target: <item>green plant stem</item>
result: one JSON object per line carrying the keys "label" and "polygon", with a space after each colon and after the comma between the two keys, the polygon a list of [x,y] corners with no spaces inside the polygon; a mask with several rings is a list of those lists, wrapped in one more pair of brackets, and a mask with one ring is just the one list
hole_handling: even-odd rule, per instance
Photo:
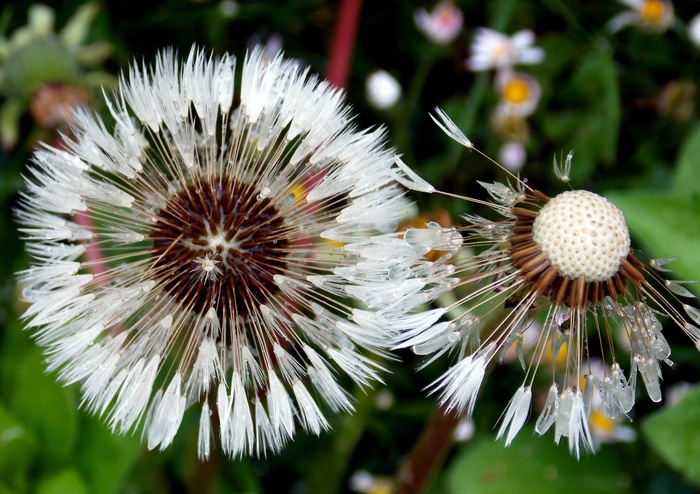
{"label": "green plant stem", "polygon": [[[461,130],[469,137],[475,127],[478,112],[487,89],[490,77],[489,73],[481,73],[476,76],[465,101],[462,111],[450,116]],[[500,0],[493,10],[494,16],[490,24],[491,28],[500,32],[504,31],[512,15],[516,4],[515,0]],[[451,142],[448,150],[444,156],[442,169],[445,176],[448,176],[456,170],[465,147],[455,142]]]}
{"label": "green plant stem", "polygon": [[411,131],[413,118],[416,112],[417,108],[425,83],[439,53],[439,47],[433,44],[427,44],[419,55],[419,61],[409,86],[404,103],[399,113],[392,126],[392,131],[393,139],[399,153],[401,153],[408,162],[413,162],[412,153],[409,136]]}
{"label": "green plant stem", "polygon": [[355,413],[345,415],[339,425],[334,428],[334,439],[330,451],[323,451],[322,467],[314,468],[307,480],[307,494],[333,494],[339,492],[350,461],[358,443],[364,432],[371,411],[374,404],[375,392],[371,390],[358,390],[355,394]]}
{"label": "green plant stem", "polygon": [[[395,477],[396,489],[394,494],[422,494],[442,465],[453,443],[454,432],[462,417],[453,410],[448,410],[444,405],[438,405],[430,418],[426,423],[420,437],[414,446],[410,454],[400,467]],[[482,331],[486,334],[491,334],[500,323],[508,310],[503,308],[486,321]],[[490,375],[490,368],[487,368],[486,373]]]}

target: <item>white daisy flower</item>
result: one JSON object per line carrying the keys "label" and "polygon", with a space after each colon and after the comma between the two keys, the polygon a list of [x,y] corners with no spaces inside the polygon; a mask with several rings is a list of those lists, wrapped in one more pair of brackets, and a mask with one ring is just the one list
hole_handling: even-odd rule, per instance
{"label": "white daisy flower", "polygon": [[510,172],[516,172],[524,166],[527,158],[527,154],[524,143],[516,141],[508,141],[501,146],[499,153],[499,160]]}
{"label": "white daisy flower", "polygon": [[[258,49],[245,58],[238,90],[234,90],[236,60],[231,56],[214,57],[194,48],[182,63],[172,51],[164,50],[150,68],[135,63],[120,80],[120,92],[107,100],[113,126],[85,109],[76,113],[75,137],[59,149],[46,146],[36,153],[17,215],[35,263],[19,275],[24,297],[31,304],[24,317],[36,340],[46,351],[49,370],[57,370],[63,383],[81,383],[82,406],[104,418],[114,432],[125,433],[141,426],[147,447],[165,449],[174,439],[187,408],[200,408],[199,457],[209,458],[213,435],[218,435],[223,451],[231,456],[278,451],[300,429],[317,434],[329,427],[323,409],[339,412],[354,408],[339,380],[339,370],[363,387],[377,377],[381,367],[362,350],[381,352],[392,331],[381,320],[370,310],[352,309],[352,299],[369,303],[371,279],[389,278],[388,271],[400,262],[392,258],[392,244],[379,241],[395,229],[408,205],[393,180],[397,173],[383,130],[355,131],[341,93],[280,56],[269,59]],[[367,253],[384,271],[368,271],[362,262]],[[375,245],[371,253],[356,246],[360,244]]]}
{"label": "white daisy flower", "polygon": [[[411,347],[416,354],[430,356],[429,363],[446,353],[454,354],[456,362],[432,384],[432,392],[440,394],[441,405],[470,417],[489,363],[502,360],[514,346],[526,375],[503,414],[498,434],[509,445],[530,415],[538,366],[548,364],[553,381],[534,429],[541,435],[554,425],[556,442],[567,436],[571,452],[576,456],[594,446],[589,420],[592,390],[600,392],[601,407],[609,419],[628,414],[634,405],[636,386],[641,377],[650,398],[657,403],[662,399],[660,384],[662,364],[670,364],[670,348],[662,332],[661,316],[667,316],[689,336],[697,348],[700,343],[700,310],[676,300],[694,296],[681,282],[664,280],[661,275],[669,259],[645,260],[642,254],[631,248],[628,228],[621,210],[601,196],[584,190],[571,190],[549,197],[511,174],[512,183],[482,183],[491,199],[462,198],[492,209],[502,218],[494,219],[465,214],[463,228],[434,227],[405,233],[405,242],[421,237],[423,244],[442,250],[446,237],[455,248],[429,266],[417,264],[410,274],[424,283],[424,303],[450,291],[449,304],[433,311],[433,320],[408,321],[396,348]],[[612,347],[616,332],[626,335],[632,352],[627,372]],[[563,182],[569,182],[572,153],[563,160],[554,162],[555,173]],[[604,363],[604,371],[597,373],[583,363],[594,354]],[[454,124],[441,112],[442,128],[454,128]],[[456,256],[462,248],[476,251],[474,256]],[[525,355],[523,339],[534,341]],[[541,327],[530,322],[536,317],[543,322]],[[416,189],[426,191],[425,184],[418,183]],[[685,316],[675,307],[682,306]],[[591,386],[581,386],[583,379]]]}
{"label": "white daisy flower", "polygon": [[510,116],[526,117],[532,114],[536,109],[541,96],[541,87],[535,78],[526,74],[506,70],[499,72],[496,78],[496,86],[499,93],[499,103],[495,111],[500,118],[506,118]]}
{"label": "white daisy flower", "polygon": [[439,45],[446,45],[455,39],[459,34],[463,25],[463,12],[449,0],[442,0],[436,4],[431,13],[422,8],[416,9],[414,16],[414,21],[418,29],[432,42]]}
{"label": "white daisy flower", "polygon": [[696,14],[690,21],[687,26],[688,36],[690,40],[696,47],[700,47],[700,14]]}
{"label": "white daisy flower", "polygon": [[671,0],[617,0],[622,4],[630,8],[613,17],[608,23],[607,27],[609,31],[614,33],[628,26],[636,26],[645,31],[652,33],[660,33],[665,31],[674,23],[674,9]]}
{"label": "white daisy flower", "polygon": [[467,68],[473,71],[481,71],[493,69],[509,69],[519,64],[538,64],[544,59],[544,52],[541,48],[532,46],[536,40],[533,32],[529,30],[523,30],[516,33],[512,36],[508,36],[488,28],[478,28],[471,45],[471,54],[466,63]]}
{"label": "white daisy flower", "polygon": [[367,494],[390,494],[394,492],[395,488],[393,480],[389,477],[374,475],[365,470],[358,470],[349,478],[349,489],[355,492]]}

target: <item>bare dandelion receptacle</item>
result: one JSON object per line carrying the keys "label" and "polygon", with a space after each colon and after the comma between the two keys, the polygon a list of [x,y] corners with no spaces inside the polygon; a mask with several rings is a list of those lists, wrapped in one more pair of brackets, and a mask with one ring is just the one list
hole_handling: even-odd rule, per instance
{"label": "bare dandelion receptacle", "polygon": [[[502,416],[498,434],[510,444],[529,416],[540,365],[551,365],[552,382],[534,430],[542,435],[554,425],[556,442],[567,436],[573,455],[596,447],[588,425],[594,392],[606,417],[613,418],[629,414],[634,404],[639,376],[652,400],[661,401],[661,363],[670,364],[670,348],[664,336],[659,316],[667,316],[698,345],[700,338],[700,311],[676,299],[694,296],[679,282],[661,278],[667,259],[648,260],[631,246],[630,234],[622,212],[606,198],[588,191],[570,190],[550,197],[511,174],[512,184],[482,183],[490,200],[454,196],[490,208],[502,217],[495,220],[468,213],[459,229],[425,228],[423,235],[433,237],[460,234],[461,246],[430,265],[416,263],[412,272],[431,289],[423,291],[429,301],[438,301],[433,320],[408,327],[398,339],[396,348],[411,347],[416,354],[430,356],[428,363],[449,352],[454,356],[454,364],[430,387],[445,407],[470,416],[489,364],[515,354],[526,375]],[[458,142],[472,144],[440,110],[437,117],[439,126]],[[620,333],[626,337],[630,350],[628,376],[613,342]],[[572,159],[571,153],[562,160],[554,160],[555,175],[568,184]],[[454,294],[441,305],[440,296],[448,291]],[[428,190],[423,183],[417,183],[416,190]]]}

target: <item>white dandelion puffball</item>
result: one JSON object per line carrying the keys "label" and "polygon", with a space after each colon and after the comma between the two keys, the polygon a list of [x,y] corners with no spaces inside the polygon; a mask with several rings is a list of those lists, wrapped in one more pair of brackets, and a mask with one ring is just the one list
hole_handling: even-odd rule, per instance
{"label": "white dandelion puffball", "polygon": [[[57,370],[63,383],[81,383],[82,407],[104,418],[114,432],[123,433],[140,428],[149,448],[165,448],[172,442],[188,407],[200,410],[199,457],[208,458],[215,435],[228,456],[276,452],[300,429],[318,434],[329,427],[324,411],[350,411],[353,405],[341,382],[367,385],[382,368],[367,353],[383,353],[392,332],[367,305],[376,304],[370,281],[383,278],[399,262],[385,246],[408,206],[397,184],[393,151],[384,147],[384,130],[358,131],[352,127],[341,93],[280,56],[270,59],[255,50],[243,60],[240,81],[235,88],[236,60],[231,56],[213,57],[194,47],[184,63],[171,51],[162,51],[151,68],[135,64],[120,78],[119,93],[106,100],[113,126],[87,110],[76,111],[75,137],[60,149],[46,146],[35,154],[17,215],[34,262],[18,276],[29,307],[24,317],[38,344],[45,349],[49,370]],[[367,255],[381,270],[372,273],[363,264]]]}

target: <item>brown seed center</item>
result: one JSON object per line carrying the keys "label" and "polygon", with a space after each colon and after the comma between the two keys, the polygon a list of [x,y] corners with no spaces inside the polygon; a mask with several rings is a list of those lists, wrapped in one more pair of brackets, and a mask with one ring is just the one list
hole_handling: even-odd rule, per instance
{"label": "brown seed center", "polygon": [[162,284],[163,289],[186,309],[203,316],[212,306],[220,319],[246,318],[278,290],[272,277],[285,271],[288,241],[284,234],[284,220],[268,198],[259,198],[257,190],[253,186],[228,178],[216,177],[205,179],[200,178],[173,196],[159,213],[150,234],[153,243],[152,256],[153,262],[152,269]]}

